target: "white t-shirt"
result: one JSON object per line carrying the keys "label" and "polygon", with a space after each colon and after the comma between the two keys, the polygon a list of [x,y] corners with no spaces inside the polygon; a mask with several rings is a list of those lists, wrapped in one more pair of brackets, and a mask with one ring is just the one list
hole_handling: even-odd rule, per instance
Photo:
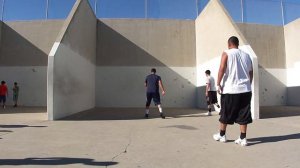
{"label": "white t-shirt", "polygon": [[210,89],[209,87],[208,91],[216,91],[215,83],[215,79],[213,77],[209,76],[208,76],[206,80],[206,84],[209,84],[210,85]]}
{"label": "white t-shirt", "polygon": [[225,51],[227,53],[228,57],[227,64],[227,68],[224,75],[223,80],[223,94],[237,94],[242,93],[251,92],[251,85],[249,72],[253,70],[252,63],[252,61],[249,55],[243,51],[239,49],[230,49]]}

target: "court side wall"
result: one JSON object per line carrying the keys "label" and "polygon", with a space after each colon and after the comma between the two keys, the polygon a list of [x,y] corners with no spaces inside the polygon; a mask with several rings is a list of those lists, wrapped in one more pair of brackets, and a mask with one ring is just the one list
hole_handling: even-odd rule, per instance
{"label": "court side wall", "polygon": [[42,21],[38,20],[36,21],[28,21],[6,22],[5,23],[1,22],[0,49],[0,80],[5,80],[9,88],[8,106],[13,104],[12,97],[12,88],[14,82],[18,82],[20,88],[19,99],[19,105],[30,106],[46,106],[47,102],[47,64],[48,54],[63,23],[63,21],[57,20]]}
{"label": "court side wall", "polygon": [[286,72],[286,65],[285,42],[284,31],[283,26],[277,26],[256,24],[238,23],[237,25],[249,43],[253,48],[258,58],[259,65],[260,85],[260,106],[270,106],[287,105],[287,89],[286,85],[287,81]]}
{"label": "court side wall", "polygon": [[[219,0],[211,0],[202,12],[198,17],[195,22],[196,32],[196,38],[197,80],[197,84],[198,108],[207,108],[205,97],[206,78],[204,73],[207,69],[211,70],[213,76],[217,83],[217,76],[220,63],[221,59],[222,52],[227,49],[227,41],[229,37],[233,36],[237,36],[240,41],[240,46],[248,53],[249,53],[253,60],[254,72],[253,90],[252,105],[252,117],[255,119],[259,118],[259,85],[257,57],[252,48],[248,44],[245,38],[237,26],[233,21],[222,4]],[[218,94],[219,98],[220,103],[220,97]]]}
{"label": "court side wall", "polygon": [[300,19],[299,19],[290,23],[284,27],[285,38],[286,54],[287,77],[287,93],[288,97],[287,104],[289,105],[296,106],[300,106],[300,96],[299,98],[300,92],[300,80],[299,76],[300,68],[300,52],[299,48],[300,40]]}
{"label": "court side wall", "polygon": [[87,0],[77,0],[61,31],[49,55],[48,76],[48,116],[49,120],[55,120],[79,112],[90,109],[95,107],[95,76],[96,68],[95,64],[96,60],[96,34],[97,20]]}
{"label": "court side wall", "polygon": [[144,84],[146,76],[150,74],[151,68],[157,68],[157,74],[161,76],[166,90],[166,96],[162,97],[162,103],[164,107],[196,107],[196,71],[195,64],[196,60],[195,53],[195,30],[194,21],[186,20],[167,20],[135,19],[100,19],[98,23],[97,58],[96,89],[96,103],[97,107],[145,107],[145,102],[146,92]]}

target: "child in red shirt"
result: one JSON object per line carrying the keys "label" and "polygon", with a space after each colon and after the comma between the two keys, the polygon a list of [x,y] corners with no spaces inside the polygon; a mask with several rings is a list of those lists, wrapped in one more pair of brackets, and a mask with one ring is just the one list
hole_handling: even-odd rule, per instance
{"label": "child in red shirt", "polygon": [[5,108],[6,98],[7,95],[8,97],[8,89],[6,85],[6,82],[4,81],[2,81],[0,87],[0,103],[4,102],[3,103],[3,108]]}

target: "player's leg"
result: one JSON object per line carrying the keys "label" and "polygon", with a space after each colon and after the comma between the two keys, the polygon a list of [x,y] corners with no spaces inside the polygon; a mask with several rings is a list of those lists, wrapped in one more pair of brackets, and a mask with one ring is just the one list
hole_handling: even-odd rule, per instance
{"label": "player's leg", "polygon": [[227,94],[222,94],[221,97],[221,103],[220,120],[219,118],[220,126],[219,130],[220,129],[219,133],[213,135],[213,138],[217,141],[224,142],[228,141],[226,139],[226,129],[228,124],[234,124],[234,122],[236,118],[235,112],[236,110],[236,104],[237,104],[235,95]]}
{"label": "player's leg", "polygon": [[207,103],[208,111],[207,115],[210,116],[211,116],[212,107],[211,94],[212,93],[208,92],[208,96],[206,98]]}
{"label": "player's leg", "polygon": [[13,95],[14,108],[15,107],[17,107],[17,100],[15,99],[17,99],[16,96],[17,95]]}
{"label": "player's leg", "polygon": [[160,98],[160,94],[159,93],[155,93],[153,97],[153,100],[156,106],[157,106],[160,113],[161,118],[164,119],[165,119],[165,115],[164,115],[162,107]]}
{"label": "player's leg", "polygon": [[5,110],[6,106],[6,96],[3,96],[3,107]]}
{"label": "player's leg", "polygon": [[0,103],[3,107],[2,101],[3,102],[2,98],[3,100],[3,96],[0,95]]}
{"label": "player's leg", "polygon": [[145,114],[145,118],[148,118],[149,116],[149,110],[152,99],[152,94],[151,93],[147,93],[146,96],[146,107]]}
{"label": "player's leg", "polygon": [[242,145],[240,146],[245,146],[248,144],[247,141],[246,137],[247,131],[247,125],[251,123],[252,123],[251,108],[251,101],[252,93],[250,92],[248,93],[242,93],[240,96],[240,107],[237,119],[236,118],[236,123],[240,124],[240,137],[234,142],[237,144]]}

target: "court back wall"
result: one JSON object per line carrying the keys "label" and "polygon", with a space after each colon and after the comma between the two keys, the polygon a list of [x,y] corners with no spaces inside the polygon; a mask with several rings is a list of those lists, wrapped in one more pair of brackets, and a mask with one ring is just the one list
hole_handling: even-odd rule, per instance
{"label": "court back wall", "polygon": [[145,76],[149,74],[152,67],[157,68],[157,73],[161,76],[165,86],[167,94],[162,99],[163,106],[174,107],[195,107],[196,99],[196,71],[195,67],[196,63],[195,50],[195,28],[194,21],[190,20],[161,20],[127,19],[104,19],[98,21],[97,58],[96,87],[96,106],[101,107],[143,107],[145,104],[145,89],[144,84]]}

